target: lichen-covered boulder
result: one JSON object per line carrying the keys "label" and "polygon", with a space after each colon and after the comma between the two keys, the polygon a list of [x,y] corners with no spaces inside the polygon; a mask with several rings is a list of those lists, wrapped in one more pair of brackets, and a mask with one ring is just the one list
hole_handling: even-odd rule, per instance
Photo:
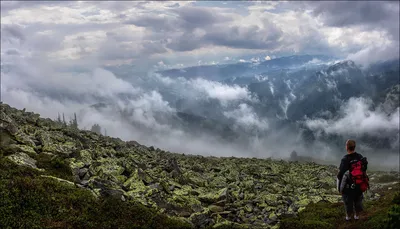
{"label": "lichen-covered boulder", "polygon": [[2,130],[1,132],[5,131],[6,132],[12,136],[16,135],[18,131],[18,128],[16,124],[11,117],[4,112],[3,110],[4,109],[0,110],[0,130]]}
{"label": "lichen-covered boulder", "polygon": [[202,229],[206,228],[214,224],[215,222],[213,218],[211,216],[209,212],[204,212],[200,213],[193,213],[190,217],[190,219],[191,223],[196,227],[194,228]]}
{"label": "lichen-covered boulder", "polygon": [[[244,228],[278,228],[280,215],[295,215],[305,209],[309,204],[324,201],[335,203],[342,201],[335,188],[336,167],[307,162],[288,162],[281,160],[246,158],[222,158],[187,155],[167,152],[154,147],[147,147],[134,141],[126,142],[119,139],[104,136],[91,132],[68,127],[48,119],[42,119],[35,114],[15,109],[0,103],[0,148],[2,153],[17,164],[36,168],[36,158],[40,168],[51,169],[66,165],[67,177],[74,176],[73,182],[60,179],[60,181],[90,190],[95,196],[104,196],[138,202],[174,217],[178,217],[190,221],[195,228],[218,227],[227,228],[240,225]],[[398,172],[391,174],[387,173],[371,174],[371,189],[383,188],[389,177],[398,177]],[[367,199],[379,198],[372,190],[366,194]],[[59,179],[54,176],[48,176],[49,179]],[[47,162],[52,166],[41,166]]]}
{"label": "lichen-covered boulder", "polygon": [[34,142],[31,138],[31,137],[27,135],[23,132],[22,131],[18,131],[14,136],[16,141],[20,143],[21,144],[29,146],[34,148],[36,146]]}
{"label": "lichen-covered boulder", "polygon": [[223,188],[219,190],[215,192],[213,192],[205,193],[198,196],[199,200],[205,203],[215,203],[219,201],[227,198],[227,192],[228,192],[227,188]]}
{"label": "lichen-covered boulder", "polygon": [[21,152],[7,156],[9,159],[19,165],[27,166],[32,168],[37,169],[36,162],[36,160],[30,157],[25,153]]}

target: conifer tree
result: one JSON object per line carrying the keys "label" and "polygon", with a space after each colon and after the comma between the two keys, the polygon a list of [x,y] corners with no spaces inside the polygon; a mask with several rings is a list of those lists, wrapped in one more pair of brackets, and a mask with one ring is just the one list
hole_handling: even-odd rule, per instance
{"label": "conifer tree", "polygon": [[61,120],[60,113],[58,113],[57,120],[58,123],[61,123]]}
{"label": "conifer tree", "polygon": [[72,126],[73,128],[78,129],[78,125],[76,113],[74,113],[74,119],[72,121]]}
{"label": "conifer tree", "polygon": [[63,125],[66,126],[67,126],[67,122],[66,124],[64,113],[63,114]]}
{"label": "conifer tree", "polygon": [[96,133],[100,135],[101,135],[101,128],[99,124],[95,124],[91,127],[91,131]]}

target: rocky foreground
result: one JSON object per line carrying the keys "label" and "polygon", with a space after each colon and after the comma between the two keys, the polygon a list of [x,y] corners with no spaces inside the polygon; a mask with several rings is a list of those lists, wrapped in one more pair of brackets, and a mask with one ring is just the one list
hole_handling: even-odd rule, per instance
{"label": "rocky foreground", "polygon": [[[110,197],[125,201],[134,201],[154,209],[161,213],[186,222],[195,228],[205,228],[209,226],[236,225],[253,228],[278,228],[281,216],[296,215],[310,203],[325,202],[335,203],[342,201],[335,188],[337,167],[308,163],[280,161],[270,159],[242,158],[221,158],[185,155],[168,152],[141,145],[135,141],[125,142],[119,139],[100,135],[93,132],[75,129],[58,122],[42,118],[37,114],[13,108],[5,104],[1,104],[0,116],[1,144],[2,155],[19,165],[29,167],[42,172],[49,170],[48,174],[43,177],[91,191],[95,197]],[[370,172],[371,188],[366,197],[368,199],[380,198],[374,191],[384,185],[385,179],[392,180],[398,176],[398,172]],[[49,164],[60,164],[59,169],[47,166]]]}

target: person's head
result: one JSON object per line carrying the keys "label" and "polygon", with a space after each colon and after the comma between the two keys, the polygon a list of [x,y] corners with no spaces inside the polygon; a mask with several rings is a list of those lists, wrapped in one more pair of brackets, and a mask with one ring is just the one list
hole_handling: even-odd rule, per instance
{"label": "person's head", "polygon": [[348,153],[353,153],[355,150],[356,144],[357,143],[353,140],[350,139],[346,141],[346,149]]}

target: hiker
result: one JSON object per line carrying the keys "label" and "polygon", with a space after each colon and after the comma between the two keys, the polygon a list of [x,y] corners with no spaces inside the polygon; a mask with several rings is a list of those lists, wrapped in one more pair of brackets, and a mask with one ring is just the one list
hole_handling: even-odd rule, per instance
{"label": "hiker", "polygon": [[368,177],[366,173],[368,163],[365,157],[355,151],[356,143],[354,140],[346,140],[346,148],[347,154],[342,158],[337,177],[337,187],[342,196],[342,199],[345,205],[346,215],[346,221],[350,220],[351,216],[353,213],[353,208],[355,208],[354,217],[355,221],[359,219],[359,214],[363,209],[362,202],[364,197],[363,194],[369,187],[368,181]]}

